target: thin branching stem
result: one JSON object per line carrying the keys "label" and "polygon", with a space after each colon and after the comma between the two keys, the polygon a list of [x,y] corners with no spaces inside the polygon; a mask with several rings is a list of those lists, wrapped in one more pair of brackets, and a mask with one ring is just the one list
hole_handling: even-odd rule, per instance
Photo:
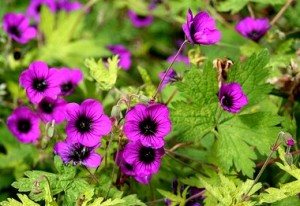
{"label": "thin branching stem", "polygon": [[272,26],[276,23],[283,14],[287,9],[293,1],[294,0],[288,0],[286,3],[277,14],[272,20],[270,24]]}
{"label": "thin branching stem", "polygon": [[189,40],[185,40],[181,45],[175,56],[167,69],[164,75],[159,84],[155,93],[152,98],[153,101],[155,101],[156,97],[157,96],[161,86],[166,77],[167,76],[169,71],[177,58],[179,54],[180,54],[183,49],[185,45],[188,41]]}

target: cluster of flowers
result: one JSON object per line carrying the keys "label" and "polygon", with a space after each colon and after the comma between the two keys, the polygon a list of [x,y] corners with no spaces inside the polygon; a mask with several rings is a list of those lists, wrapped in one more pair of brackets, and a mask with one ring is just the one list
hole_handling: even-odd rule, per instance
{"label": "cluster of flowers", "polygon": [[30,64],[29,68],[21,73],[19,81],[22,87],[26,89],[27,96],[34,105],[36,112],[34,112],[28,107],[22,106],[14,110],[12,114],[7,119],[7,124],[9,129],[20,142],[25,143],[35,143],[41,136],[39,122],[50,123],[60,124],[67,119],[66,131],[67,139],[63,142],[58,142],[54,147],[54,152],[61,157],[65,164],[72,161],[74,165],[81,163],[89,167],[98,167],[101,162],[101,156],[94,151],[100,146],[101,136],[108,134],[111,130],[111,121],[103,112],[102,106],[98,101],[91,99],[87,99],[80,105],[73,103],[69,103],[61,97],[69,95],[73,92],[75,88],[83,78],[83,73],[78,69],[71,69],[65,68],[59,69],[53,68],[49,68],[46,63],[37,61]]}
{"label": "cluster of flowers", "polygon": [[171,122],[169,118],[169,112],[166,105],[158,103],[151,103],[148,105],[138,104],[128,111],[125,117],[126,120],[124,124],[124,133],[130,142],[126,144],[125,148],[117,154],[116,162],[120,167],[121,171],[126,175],[132,176],[141,183],[148,184],[153,174],[157,173],[161,164],[161,159],[165,152],[163,147],[164,145],[164,138],[171,132]]}
{"label": "cluster of flowers", "polygon": [[67,0],[31,0],[27,10],[26,14],[18,13],[7,13],[3,18],[3,28],[8,34],[12,39],[21,44],[26,44],[29,40],[34,39],[37,35],[37,30],[35,26],[30,26],[30,16],[35,20],[35,23],[38,23],[40,19],[40,15],[39,15],[42,5],[45,5],[50,8],[51,11],[54,12],[61,10],[70,11],[76,10],[81,8],[81,4],[78,2],[70,2]]}

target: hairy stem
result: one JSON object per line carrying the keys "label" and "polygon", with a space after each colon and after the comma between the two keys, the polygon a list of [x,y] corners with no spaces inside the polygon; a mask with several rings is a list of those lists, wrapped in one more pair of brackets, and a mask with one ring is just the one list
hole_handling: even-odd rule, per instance
{"label": "hairy stem", "polygon": [[294,0],[287,0],[286,4],[285,4],[277,14],[272,20],[270,24],[272,26],[274,25],[286,10],[290,5],[293,1]]}
{"label": "hairy stem", "polygon": [[181,45],[174,58],[167,69],[164,75],[159,84],[155,93],[152,98],[153,101],[155,101],[156,97],[158,94],[160,88],[162,84],[162,83],[168,74],[169,71],[174,63],[178,56],[181,52],[183,49],[185,45],[188,41],[189,40],[185,40]]}

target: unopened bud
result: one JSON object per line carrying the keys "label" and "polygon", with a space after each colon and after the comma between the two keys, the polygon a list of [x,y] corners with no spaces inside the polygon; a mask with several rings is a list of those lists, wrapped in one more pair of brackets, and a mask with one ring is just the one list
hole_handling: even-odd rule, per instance
{"label": "unopened bud", "polygon": [[283,132],[285,133],[282,135],[284,139],[286,144],[289,146],[294,146],[295,142],[294,139],[293,139],[291,134],[287,132]]}
{"label": "unopened bud", "polygon": [[111,111],[111,117],[116,118],[114,119],[119,119],[123,117],[121,111],[121,109],[119,105],[115,105],[115,107],[114,105]]}
{"label": "unopened bud", "polygon": [[140,102],[144,104],[148,104],[151,100],[152,99],[144,95],[139,95],[138,99],[139,99]]}

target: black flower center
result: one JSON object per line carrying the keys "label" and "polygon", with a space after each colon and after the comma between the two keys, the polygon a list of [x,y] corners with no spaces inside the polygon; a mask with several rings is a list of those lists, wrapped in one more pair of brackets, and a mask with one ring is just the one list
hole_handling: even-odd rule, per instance
{"label": "black flower center", "polygon": [[155,159],[155,150],[153,148],[149,147],[141,147],[139,151],[139,161],[140,161],[147,164],[151,164]]}
{"label": "black flower center", "polygon": [[49,102],[45,100],[43,100],[39,105],[41,109],[44,113],[51,114],[53,111],[55,106],[54,104]]}
{"label": "black flower center", "polygon": [[21,37],[21,33],[19,29],[15,26],[12,26],[9,28],[9,32],[18,37]]}
{"label": "black flower center", "polygon": [[147,16],[139,15],[137,15],[137,17],[139,20],[143,20],[147,19]]}
{"label": "black flower center", "polygon": [[158,126],[157,122],[156,122],[149,117],[146,118],[142,121],[139,123],[139,128],[142,135],[149,136],[154,135],[157,131],[157,126]]}
{"label": "black flower center", "polygon": [[38,4],[40,5],[37,5],[35,9],[37,13],[40,13],[42,5],[43,4]]}
{"label": "black flower center", "polygon": [[43,92],[45,89],[46,91],[47,86],[48,86],[47,82],[43,79],[35,78],[33,81],[32,87],[34,88],[32,89],[38,90],[36,91]]}
{"label": "black flower center", "polygon": [[63,83],[61,86],[61,91],[66,93],[67,92],[71,91],[73,89],[73,85],[72,82],[65,82],[67,83]]}
{"label": "black flower center", "polygon": [[258,41],[261,37],[261,32],[260,32],[256,30],[252,30],[251,32],[247,33],[248,37],[253,40]]}
{"label": "black flower center", "polygon": [[231,107],[233,104],[233,98],[232,97],[228,95],[224,95],[224,97],[222,101],[223,105],[228,106],[226,107]]}
{"label": "black flower center", "polygon": [[90,153],[92,149],[91,147],[87,147],[82,145],[78,143],[77,143],[73,145],[73,148],[70,154],[69,153],[69,158],[75,162],[83,161],[84,160],[89,157]]}
{"label": "black flower center", "polygon": [[30,120],[28,119],[19,119],[17,123],[17,129],[22,133],[28,133],[30,130],[32,126]]}
{"label": "black flower center", "polygon": [[80,115],[77,120],[75,124],[75,126],[80,133],[85,133],[91,131],[92,126],[92,122],[91,118],[89,118],[84,115]]}

